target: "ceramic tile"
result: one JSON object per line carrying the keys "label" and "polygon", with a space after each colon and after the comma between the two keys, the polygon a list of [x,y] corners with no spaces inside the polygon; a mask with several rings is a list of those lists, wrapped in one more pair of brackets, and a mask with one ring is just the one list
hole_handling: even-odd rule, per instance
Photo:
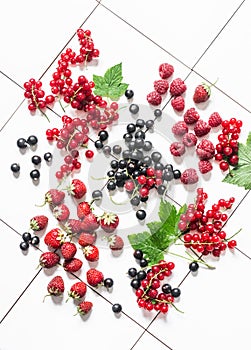
{"label": "ceramic tile", "polygon": [[[240,87],[246,86],[246,68],[250,61],[250,53],[244,39],[250,35],[249,18],[248,14],[250,13],[251,5],[249,1],[244,1],[242,6],[232,19],[226,28],[219,36],[215,42],[202,58],[195,68],[196,71],[211,81],[213,81],[218,77],[219,79],[217,85],[221,90],[225,92],[239,103],[250,111],[251,110],[251,106],[248,89]],[[237,64],[238,69],[232,69]]]}
{"label": "ceramic tile", "polygon": [[[88,290],[84,300],[93,302],[93,308],[90,314],[83,316],[75,315],[79,304],[70,299],[66,304],[67,292],[63,298],[55,298],[47,297],[43,303],[44,295],[47,294],[46,285],[52,277],[41,271],[25,293],[11,311],[8,316],[2,323],[0,328],[1,340],[1,348],[9,350],[17,347],[22,350],[27,349],[33,349],[35,343],[37,349],[41,350],[48,347],[60,347],[65,349],[71,347],[78,347],[82,341],[86,347],[104,348],[116,349],[119,345],[121,349],[126,350],[130,348],[135,342],[143,329],[123,314],[115,315],[112,311],[112,305],[101,297]],[[60,271],[57,271],[57,275],[61,275],[65,281],[66,292],[76,280],[66,279]],[[9,336],[14,328],[15,330],[15,337]],[[66,326],[67,334],[62,334],[62,331]],[[29,329],[29,338],[24,336]]]}
{"label": "ceramic tile", "polygon": [[130,24],[182,61],[191,68],[214,39],[242,1],[224,1],[220,3],[216,1],[212,1],[206,12],[200,2],[196,0],[188,2],[173,2],[167,4],[164,0],[159,2],[157,7],[155,3],[144,3],[129,1],[122,4],[112,0],[103,0],[101,3],[109,8]]}
{"label": "ceramic tile", "polygon": [[[32,77],[39,78],[44,72],[75,33],[98,4],[93,0],[88,0],[75,2],[73,6],[77,9],[74,13],[74,16],[68,16],[69,12],[65,7],[49,1],[45,1],[39,8],[39,16],[38,13],[38,8],[35,8],[30,0],[26,0],[17,4],[14,11],[11,3],[7,3],[2,9],[1,32],[9,34],[2,36],[1,42],[2,46],[1,63],[1,70],[21,85],[28,79]],[[18,15],[22,12],[22,16]]]}
{"label": "ceramic tile", "polygon": [[[228,252],[218,262],[214,262],[215,270],[210,270],[199,269],[197,276],[189,275],[181,286],[181,306],[184,313],[176,315],[174,310],[164,319],[160,315],[151,325],[148,330],[172,348],[179,350],[185,347],[197,350],[201,348],[201,343],[206,350],[215,348],[216,344],[218,349],[226,347],[232,350],[241,345],[244,349],[248,349],[249,337],[249,330],[247,320],[251,307],[249,295],[250,293],[250,285],[246,277],[250,272],[251,266],[249,260],[240,253],[236,251],[234,253]],[[242,291],[236,303],[236,292],[240,286]],[[205,339],[205,332],[209,330],[209,339]],[[192,336],[196,331],[196,337]],[[231,341],[228,339],[231,333]]]}
{"label": "ceramic tile", "polygon": [[137,342],[133,348],[135,350],[143,350],[149,348],[163,350],[170,349],[167,345],[163,343],[148,333],[146,331],[143,335]]}

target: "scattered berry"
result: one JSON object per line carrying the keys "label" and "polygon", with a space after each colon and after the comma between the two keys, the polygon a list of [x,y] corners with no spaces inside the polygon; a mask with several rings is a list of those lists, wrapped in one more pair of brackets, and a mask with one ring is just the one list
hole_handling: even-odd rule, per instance
{"label": "scattered berry", "polygon": [[200,120],[197,121],[194,128],[194,132],[197,137],[200,137],[204,136],[209,133],[211,129],[210,125],[206,122],[200,119]]}
{"label": "scattered berry", "polygon": [[119,218],[117,214],[105,212],[99,219],[100,226],[105,232],[110,233],[114,232],[117,227],[118,227],[119,223]]}
{"label": "scattered berry", "polygon": [[69,298],[77,299],[81,299],[82,298],[86,295],[87,287],[85,283],[81,281],[82,282],[77,282],[72,285],[69,292],[68,293]]}
{"label": "scattered berry", "polygon": [[88,314],[92,309],[93,305],[93,303],[88,301],[83,301],[78,305],[77,310],[77,314],[84,315]]}
{"label": "scattered berry", "polygon": [[170,85],[170,92],[172,96],[179,96],[183,94],[186,90],[187,89],[186,85],[182,79],[181,78],[177,78],[173,80]]}
{"label": "scattered berry", "polygon": [[104,279],[103,273],[97,270],[92,268],[93,269],[89,269],[86,273],[86,276],[88,284],[94,287],[98,286],[98,285],[103,283]]}
{"label": "scattered berry", "polygon": [[181,142],[173,142],[170,146],[170,151],[173,156],[182,156],[185,152],[185,147],[183,143]]}
{"label": "scattered berry", "polygon": [[162,63],[159,67],[159,74],[162,79],[166,79],[170,77],[174,72],[174,67],[170,64],[166,63]]}
{"label": "scattered berry", "polygon": [[182,140],[183,144],[187,147],[192,147],[196,145],[197,143],[197,139],[196,135],[195,135],[192,133],[186,133],[185,135],[184,133]]}
{"label": "scattered berry", "polygon": [[182,136],[188,132],[188,128],[185,122],[181,121],[177,122],[172,126],[172,131],[175,136]]}
{"label": "scattered berry", "polygon": [[162,80],[158,80],[154,81],[154,88],[156,92],[160,94],[164,94],[168,91],[169,85],[168,81],[163,79]]}
{"label": "scattered berry", "polygon": [[45,297],[53,295],[54,296],[59,296],[63,294],[65,289],[63,278],[60,276],[56,276],[48,283],[47,288],[47,290],[49,294],[45,296]]}
{"label": "scattered berry", "polygon": [[18,163],[15,163],[11,164],[11,171],[14,173],[18,173],[20,170],[20,165]]}
{"label": "scattered berry", "polygon": [[208,160],[213,158],[215,153],[215,148],[213,144],[210,140],[206,139],[202,139],[200,143],[197,145],[196,152],[200,160]]}
{"label": "scattered berry", "polygon": [[215,112],[211,114],[208,120],[209,127],[210,125],[212,128],[215,127],[219,127],[217,126],[221,125],[222,121],[222,119],[218,112]]}
{"label": "scattered berry", "polygon": [[60,257],[57,253],[53,252],[45,252],[41,254],[39,261],[40,266],[46,268],[50,268],[55,266],[59,263],[60,259]]}
{"label": "scattered berry", "polygon": [[30,219],[30,228],[34,231],[39,231],[45,229],[48,223],[48,217],[44,215],[37,215]]}
{"label": "scattered berry", "polygon": [[154,92],[150,92],[147,96],[147,99],[148,103],[154,106],[156,106],[160,105],[162,101],[162,97],[161,96],[157,91],[152,91]]}
{"label": "scattered berry", "polygon": [[196,170],[192,168],[189,168],[182,172],[180,179],[183,184],[192,184],[197,183],[199,178],[198,177]]}
{"label": "scattered berry", "polygon": [[70,272],[74,272],[72,273],[79,271],[81,269],[82,265],[83,264],[81,260],[77,258],[73,258],[69,260],[65,260],[63,264],[63,267],[65,271]]}
{"label": "scattered berry", "polygon": [[177,96],[173,98],[172,97],[171,104],[174,110],[178,112],[182,112],[184,110],[185,106],[185,101],[183,97],[184,96]]}
{"label": "scattered berry", "polygon": [[122,306],[120,304],[116,303],[117,304],[113,304],[112,309],[113,312],[116,313],[120,313],[122,310]]}
{"label": "scattered berry", "polygon": [[188,109],[185,113],[183,119],[184,117],[184,122],[189,125],[194,124],[200,119],[200,115],[198,113],[195,109],[195,108],[191,107],[193,108]]}
{"label": "scattered berry", "polygon": [[195,89],[193,97],[193,100],[195,103],[199,103],[204,102],[208,100],[211,94],[211,90],[210,86],[205,83],[201,83],[203,84],[198,85]]}
{"label": "scattered berry", "polygon": [[200,160],[198,164],[199,170],[202,174],[205,174],[209,172],[213,169],[213,167],[212,163],[208,160]]}

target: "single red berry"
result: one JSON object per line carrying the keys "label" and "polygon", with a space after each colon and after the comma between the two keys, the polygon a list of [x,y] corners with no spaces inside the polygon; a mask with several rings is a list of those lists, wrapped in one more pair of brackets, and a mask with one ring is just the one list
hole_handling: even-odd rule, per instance
{"label": "single red berry", "polygon": [[86,158],[88,159],[92,159],[94,155],[94,152],[91,150],[87,150],[85,153]]}

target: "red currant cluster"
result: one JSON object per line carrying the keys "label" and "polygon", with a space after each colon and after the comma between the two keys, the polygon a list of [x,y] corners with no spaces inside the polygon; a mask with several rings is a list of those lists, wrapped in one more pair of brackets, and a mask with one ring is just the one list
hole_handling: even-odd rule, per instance
{"label": "red currant cluster", "polygon": [[169,304],[173,305],[175,298],[180,297],[180,290],[177,288],[172,288],[170,284],[165,284],[161,283],[165,278],[170,276],[175,266],[173,262],[167,262],[162,260],[157,264],[152,266],[150,270],[146,273],[146,277],[141,281],[141,286],[136,290],[137,302],[139,307],[145,309],[149,311],[153,310],[159,311],[163,313],[167,313]]}
{"label": "red currant cluster", "polygon": [[42,82],[38,80],[36,82],[36,80],[32,78],[28,80],[30,81],[24,83],[25,92],[24,93],[24,97],[30,100],[30,102],[28,106],[29,111],[34,111],[38,109],[40,110],[44,109],[48,106],[47,105],[51,104],[55,101],[55,97],[52,95],[45,96],[45,93],[43,89],[42,91]]}
{"label": "red currant cluster", "polygon": [[99,50],[94,47],[93,39],[91,37],[91,31],[89,30],[84,30],[80,28],[80,29],[77,30],[77,34],[80,45],[80,52],[78,56],[76,56],[76,63],[81,63],[86,61],[88,62],[92,61],[93,58],[95,58],[99,57]]}
{"label": "red currant cluster", "polygon": [[188,208],[185,213],[180,216],[179,229],[184,233],[183,240],[186,248],[191,248],[204,255],[212,254],[213,256],[218,257],[227,247],[233,249],[236,245],[236,241],[231,239],[226,239],[226,232],[221,229],[228,218],[228,215],[222,211],[224,211],[231,208],[235,200],[232,196],[229,200],[220,199],[217,203],[212,205],[211,209],[205,211],[205,203],[208,197],[208,195],[204,192],[202,188],[198,188],[195,204],[189,204]]}
{"label": "red currant cluster", "polygon": [[221,125],[222,129],[222,133],[218,135],[218,139],[219,143],[215,147],[216,149],[215,160],[219,161],[219,166],[222,171],[227,171],[229,168],[229,166],[237,166],[239,161],[238,154],[238,142],[240,131],[241,133],[242,121],[240,120],[236,120],[236,118],[231,118],[229,121],[227,120],[222,121]]}
{"label": "red currant cluster", "polygon": [[103,130],[105,129],[115,121],[119,119],[118,108],[119,107],[117,102],[112,102],[109,107],[106,102],[107,101],[102,100],[100,96],[95,96],[95,104],[96,102],[99,108],[97,108],[94,104],[93,106],[89,106],[88,111],[86,118],[87,123],[95,130],[99,130],[99,129]]}

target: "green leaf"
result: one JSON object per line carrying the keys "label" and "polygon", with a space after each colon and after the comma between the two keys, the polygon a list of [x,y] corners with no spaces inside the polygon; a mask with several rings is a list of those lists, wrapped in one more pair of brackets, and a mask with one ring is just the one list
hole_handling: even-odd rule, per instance
{"label": "green leaf", "polygon": [[145,243],[148,239],[151,236],[149,232],[145,231],[141,233],[128,235],[128,238],[131,245],[134,249],[141,249],[142,246],[146,244]]}
{"label": "green leaf", "polygon": [[152,235],[153,234],[157,232],[155,231],[158,231],[162,226],[163,225],[162,222],[158,221],[153,221],[155,222],[150,222],[146,224],[149,229]]}
{"label": "green leaf", "polygon": [[166,220],[169,216],[172,209],[172,205],[168,202],[162,199],[160,203],[159,210],[158,214],[161,221],[163,222],[167,221]]}
{"label": "green leaf", "polygon": [[93,77],[93,81],[95,84],[95,88],[101,88],[105,82],[103,77],[101,76],[95,75],[94,73]]}
{"label": "green leaf", "polygon": [[104,79],[105,83],[106,83],[110,86],[117,86],[121,83],[123,79],[122,72],[122,63],[120,63],[110,68],[106,71],[104,75]]}

